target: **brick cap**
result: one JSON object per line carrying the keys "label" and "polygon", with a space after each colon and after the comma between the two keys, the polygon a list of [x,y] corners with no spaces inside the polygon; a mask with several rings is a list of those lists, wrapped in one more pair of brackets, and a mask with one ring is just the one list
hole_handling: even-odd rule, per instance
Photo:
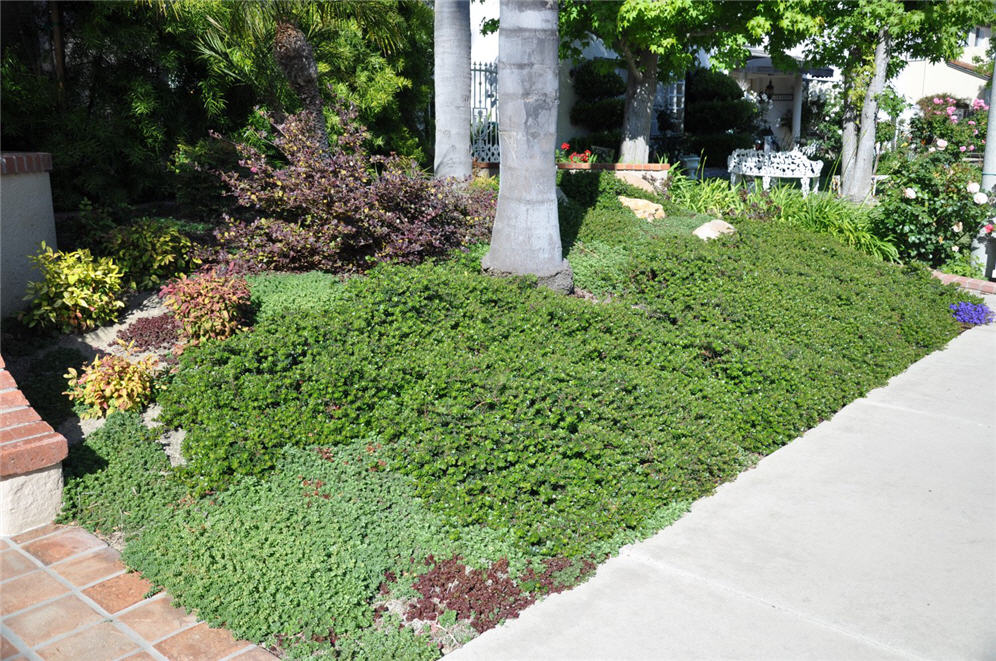
{"label": "brick cap", "polygon": [[989,281],[948,274],[933,269],[932,275],[938,279],[944,284],[956,284],[963,288],[979,292],[985,294],[996,294],[996,282]]}
{"label": "brick cap", "polygon": [[11,175],[50,172],[53,168],[52,153],[38,152],[1,152],[0,157],[0,175]]}
{"label": "brick cap", "polygon": [[[605,171],[625,172],[632,171],[640,172],[651,171],[668,171],[672,165],[665,163],[592,163],[563,162],[556,163],[557,169],[568,170]],[[501,167],[499,162],[486,162],[474,161],[472,167],[476,170],[484,169],[497,170]]]}
{"label": "brick cap", "polygon": [[68,443],[62,434],[52,433],[41,436],[0,446],[0,479],[25,474],[57,464],[68,456]]}

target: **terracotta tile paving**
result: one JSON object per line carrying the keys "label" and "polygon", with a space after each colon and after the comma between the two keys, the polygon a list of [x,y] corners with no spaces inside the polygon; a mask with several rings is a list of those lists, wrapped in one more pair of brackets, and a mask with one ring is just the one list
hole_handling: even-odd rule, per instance
{"label": "terracotta tile paving", "polygon": [[26,558],[16,550],[9,550],[0,552],[0,580],[7,580],[23,574],[36,568],[33,562]]}
{"label": "terracotta tile paving", "polygon": [[112,548],[107,547],[94,551],[94,552],[52,565],[51,570],[55,572],[75,586],[86,586],[98,581],[124,572],[126,568],[119,558],[118,552]]}
{"label": "terracotta tile paving", "polygon": [[101,582],[83,591],[85,595],[94,601],[109,613],[115,613],[142,601],[153,586],[137,573],[127,573]]}
{"label": "terracotta tile paving", "polygon": [[85,551],[106,546],[103,542],[83,530],[77,529],[66,529],[57,533],[25,544],[22,548],[46,565],[61,561]]}
{"label": "terracotta tile paving", "polygon": [[37,654],[47,661],[77,661],[83,659],[90,661],[110,661],[130,652],[139,650],[139,643],[132,639],[110,622],[101,622],[96,625],[38,649]]}
{"label": "terracotta tile paving", "polygon": [[198,621],[193,614],[187,614],[184,610],[173,606],[167,595],[161,598],[150,600],[144,604],[120,615],[118,619],[149,641],[156,641],[185,628],[189,628]]}
{"label": "terracotta tile paving", "polygon": [[70,632],[100,620],[101,616],[80,599],[73,595],[67,595],[54,601],[45,603],[20,614],[5,618],[4,625],[30,647],[34,647],[56,636]]}
{"label": "terracotta tile paving", "polygon": [[133,661],[217,661],[231,659],[262,661],[276,657],[246,641],[235,640],[228,630],[210,628],[194,616],[173,605],[169,594],[161,593],[145,598],[153,586],[137,573],[126,573],[117,552],[86,531],[74,527],[49,525],[12,538],[0,538],[0,613],[3,630],[2,661],[28,659],[96,661],[118,659]]}
{"label": "terracotta tile paving", "polygon": [[34,571],[4,582],[0,591],[0,616],[6,616],[43,601],[69,592],[69,588],[42,571]]}
{"label": "terracotta tile paving", "polygon": [[0,658],[5,660],[18,654],[18,648],[4,637],[0,635]]}

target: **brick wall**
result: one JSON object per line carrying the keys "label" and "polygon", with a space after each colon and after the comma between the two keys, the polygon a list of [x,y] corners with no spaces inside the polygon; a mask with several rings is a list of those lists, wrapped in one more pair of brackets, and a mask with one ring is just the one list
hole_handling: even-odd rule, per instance
{"label": "brick wall", "polygon": [[67,440],[47,423],[43,421],[24,396],[0,357],[0,479],[22,475],[58,464],[68,455]]}

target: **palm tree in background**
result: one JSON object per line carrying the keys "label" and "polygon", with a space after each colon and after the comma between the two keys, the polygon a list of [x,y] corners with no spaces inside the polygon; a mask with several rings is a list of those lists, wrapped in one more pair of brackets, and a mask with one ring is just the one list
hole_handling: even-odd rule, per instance
{"label": "palm tree in background", "polygon": [[[259,89],[259,82],[250,78],[273,69],[260,60],[271,57],[280,76],[284,79],[305,110],[312,114],[316,132],[327,147],[328,140],[323,111],[324,104],[320,81],[320,75],[310,41],[324,31],[333,31],[351,23],[361,28],[366,38],[387,54],[403,40],[401,29],[403,23],[397,12],[397,2],[390,0],[350,0],[303,2],[291,0],[246,0],[238,2],[225,2],[221,0],[151,0],[164,12],[201,25],[196,47],[212,67],[228,76]],[[266,100],[276,108],[281,106],[272,97]],[[275,86],[267,86],[271,94]]]}
{"label": "palm tree in background", "polygon": [[471,117],[470,99],[471,89],[471,71],[470,67],[471,47],[470,0],[436,0],[434,4],[434,46],[435,140],[434,173],[436,178],[458,177],[465,178],[471,175],[470,131]]}
{"label": "palm tree in background", "polygon": [[501,177],[497,209],[490,248],[482,261],[483,270],[494,274],[535,275],[543,286],[566,293],[573,289],[572,270],[562,253],[556,194],[555,140],[558,99],[558,10],[556,0],[500,0],[498,77],[499,129],[501,156]]}

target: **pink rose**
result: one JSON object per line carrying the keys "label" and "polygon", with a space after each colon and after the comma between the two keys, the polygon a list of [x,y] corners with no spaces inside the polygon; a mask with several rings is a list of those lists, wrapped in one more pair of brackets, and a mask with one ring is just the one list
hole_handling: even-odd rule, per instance
{"label": "pink rose", "polygon": [[960,146],[959,149],[960,152],[964,152],[966,151],[966,147],[964,146]]}
{"label": "pink rose", "polygon": [[993,232],[994,226],[992,223],[988,223],[990,224],[985,225],[983,229],[988,234]]}
{"label": "pink rose", "polygon": [[988,197],[985,193],[979,192],[973,196],[973,200],[975,203],[980,205],[988,203]]}
{"label": "pink rose", "polygon": [[975,149],[975,145],[969,145],[968,148],[969,151],[974,151]]}
{"label": "pink rose", "polygon": [[943,101],[939,98],[934,97],[933,102],[935,104],[941,104],[942,102]]}
{"label": "pink rose", "polygon": [[936,141],[936,145],[938,149],[945,149],[948,144],[948,142],[942,138],[941,138]]}
{"label": "pink rose", "polygon": [[968,123],[969,125],[974,126],[976,125],[976,122],[973,120],[969,120]]}

